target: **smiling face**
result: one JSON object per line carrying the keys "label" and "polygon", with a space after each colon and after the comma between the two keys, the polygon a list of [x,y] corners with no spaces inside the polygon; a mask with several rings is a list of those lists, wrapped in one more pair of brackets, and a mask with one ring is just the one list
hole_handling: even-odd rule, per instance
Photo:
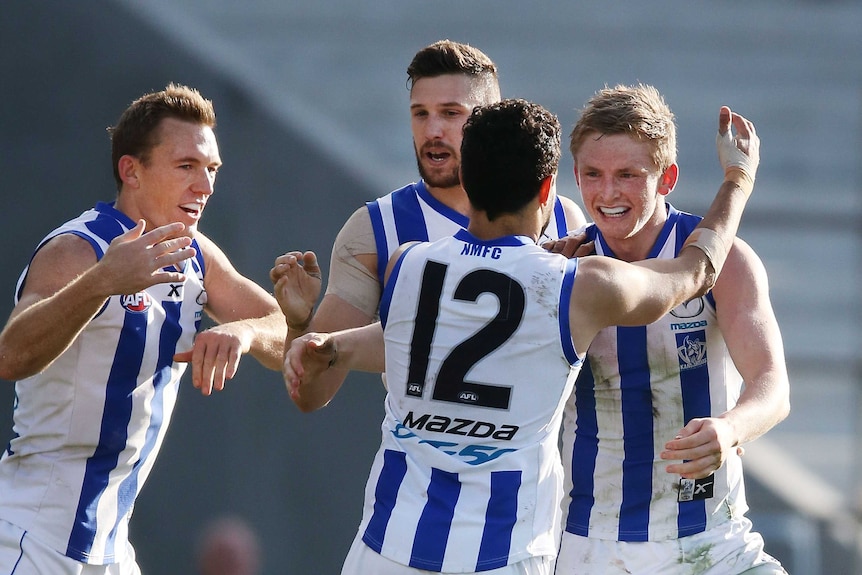
{"label": "smiling face", "polygon": [[586,210],[618,257],[632,261],[628,256],[643,259],[649,251],[667,217],[664,197],[674,188],[679,170],[674,163],[663,172],[655,165],[649,144],[626,134],[603,135],[592,131],[583,141],[575,158],[575,174]]}
{"label": "smiling face", "polygon": [[475,107],[488,103],[486,83],[476,78],[461,74],[448,74],[440,76],[419,78],[412,87],[410,101],[412,135],[420,174],[429,188],[447,188],[460,187],[459,169],[460,165],[460,151],[463,125]]}
{"label": "smiling face", "polygon": [[134,156],[126,155],[119,159],[119,170],[123,183],[121,192],[118,197],[116,207],[134,220],[143,219],[147,222],[147,230],[174,222],[186,223],[188,236],[193,234],[206,204],[213,192],[216,174],[221,164],[216,138],[212,128],[208,126],[166,117],[159,125],[157,143],[150,151],[146,163]]}

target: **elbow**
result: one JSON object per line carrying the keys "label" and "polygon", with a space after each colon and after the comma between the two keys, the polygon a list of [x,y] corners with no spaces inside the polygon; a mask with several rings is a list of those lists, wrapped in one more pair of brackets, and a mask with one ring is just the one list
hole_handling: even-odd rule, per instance
{"label": "elbow", "polygon": [[325,406],[326,403],[313,402],[299,397],[291,396],[292,399],[297,408],[303,413],[310,413],[315,411]]}
{"label": "elbow", "polygon": [[0,346],[0,379],[10,381],[16,381],[34,374],[28,373],[21,356],[11,351],[5,346]]}
{"label": "elbow", "polygon": [[714,288],[718,276],[711,265],[705,265],[704,268],[698,276],[697,287],[697,292],[689,299],[694,299],[705,295]]}
{"label": "elbow", "polygon": [[784,420],[790,415],[791,409],[791,405],[790,401],[789,396],[785,396],[779,409],[778,414],[778,423]]}

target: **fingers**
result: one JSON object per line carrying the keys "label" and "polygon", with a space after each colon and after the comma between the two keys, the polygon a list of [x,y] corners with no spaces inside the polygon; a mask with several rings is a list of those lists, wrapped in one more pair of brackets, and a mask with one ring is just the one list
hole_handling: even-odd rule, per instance
{"label": "fingers", "polygon": [[293,251],[295,252],[289,252],[277,257],[273,266],[270,271],[270,279],[274,286],[279,280],[287,274],[289,270],[296,266],[302,253]]}
{"label": "fingers", "polygon": [[235,376],[241,356],[239,346],[229,339],[220,337],[208,338],[201,333],[196,340],[191,350],[175,354],[173,361],[191,363],[192,371],[192,384],[194,388],[199,389],[204,396],[209,396],[214,391],[224,390],[225,382]]}
{"label": "fingers", "polygon": [[671,474],[680,476],[687,479],[701,479],[707,477],[714,472],[720,467],[720,461],[717,461],[713,458],[703,458],[697,460],[687,461],[683,463],[667,465],[666,472]]}
{"label": "fingers", "polygon": [[[716,137],[716,144],[720,163],[724,169],[726,179],[737,182],[743,190],[750,194],[753,188],[760,157],[759,150],[759,139],[756,134],[754,124],[742,116],[733,112],[726,106],[721,106],[719,114],[719,125]],[[732,133],[731,127],[735,128],[736,134]]]}
{"label": "fingers", "polygon": [[718,134],[724,135],[730,129],[732,112],[728,106],[722,106],[719,111],[719,115]]}
{"label": "fingers", "polygon": [[286,355],[283,368],[283,373],[288,392],[293,399],[299,398],[302,386],[315,379],[319,374],[328,369],[334,355],[334,343],[332,338],[327,334],[310,333],[294,340]]}
{"label": "fingers", "polygon": [[[147,242],[147,245],[152,246],[161,242],[166,239],[178,237],[187,227],[181,222],[175,222],[155,228],[140,237]],[[144,224],[144,220],[139,220],[138,225]],[[191,243],[191,239],[187,237],[185,238],[189,241],[187,245]]]}
{"label": "fingers", "polygon": [[317,259],[316,255],[313,251],[309,251],[302,254],[302,265],[308,274],[316,277],[320,278],[321,272]]}
{"label": "fingers", "polygon": [[558,253],[568,258],[578,257],[582,257],[593,254],[595,249],[595,245],[594,241],[585,241],[587,237],[585,233],[579,233],[574,235],[568,236],[547,242],[542,245],[544,249],[552,253]]}
{"label": "fingers", "polygon": [[284,276],[299,267],[303,269],[307,275],[320,279],[321,277],[321,272],[315,252],[306,252],[292,251],[277,257],[273,267],[270,271],[270,280],[275,285]]}

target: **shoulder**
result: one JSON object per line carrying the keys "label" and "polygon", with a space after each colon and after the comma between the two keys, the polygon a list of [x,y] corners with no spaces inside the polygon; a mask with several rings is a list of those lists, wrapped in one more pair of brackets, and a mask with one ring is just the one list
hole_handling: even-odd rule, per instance
{"label": "shoulder", "polygon": [[372,233],[372,227],[371,218],[368,206],[362,206],[353,212],[344,224],[337,235],[345,239],[353,237],[360,237]]}
{"label": "shoulder", "polygon": [[95,249],[89,240],[72,233],[61,233],[45,241],[41,244],[21,278],[16,297],[21,298],[27,294],[37,293],[44,297],[52,295],[67,285],[97,263],[98,257]]}
{"label": "shoulder", "polygon": [[405,253],[413,247],[421,243],[417,241],[411,241],[401,245],[395,250],[390,258],[385,271],[384,283],[387,283],[389,278],[391,275],[394,268]]}
{"label": "shoulder", "polygon": [[718,302],[745,297],[750,297],[757,292],[768,293],[768,276],[763,262],[750,245],[740,238],[735,239],[715,286],[712,290]]}
{"label": "shoulder", "polygon": [[206,271],[206,278],[210,281],[225,273],[231,274],[235,271],[233,266],[225,252],[211,239],[207,236],[198,230],[193,237],[195,244],[200,252],[200,256],[203,258]]}
{"label": "shoulder", "polygon": [[78,268],[85,269],[97,262],[98,256],[91,240],[87,237],[78,233],[64,232],[48,238],[38,247],[31,263],[31,269],[35,263],[49,262],[62,268]]}

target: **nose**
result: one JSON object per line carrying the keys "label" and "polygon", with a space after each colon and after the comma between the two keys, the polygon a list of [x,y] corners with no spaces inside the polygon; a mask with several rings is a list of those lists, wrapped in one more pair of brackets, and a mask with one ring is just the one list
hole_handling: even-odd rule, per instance
{"label": "nose", "polygon": [[208,169],[209,168],[204,168],[195,179],[193,187],[193,192],[209,196],[214,192],[214,185],[216,176],[215,172]]}
{"label": "nose", "polygon": [[599,196],[604,199],[607,200],[614,198],[617,194],[617,186],[614,178],[610,177],[603,177],[598,184],[597,187],[599,191]]}
{"label": "nose", "polygon": [[424,129],[425,135],[428,140],[441,139],[444,133],[444,121],[438,116],[432,113],[425,123]]}

